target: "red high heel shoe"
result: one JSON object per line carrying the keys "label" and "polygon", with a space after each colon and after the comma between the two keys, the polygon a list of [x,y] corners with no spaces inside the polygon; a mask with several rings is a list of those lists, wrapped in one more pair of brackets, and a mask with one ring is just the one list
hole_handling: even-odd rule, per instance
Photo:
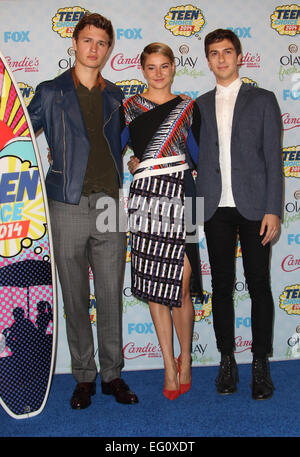
{"label": "red high heel shoe", "polygon": [[163,394],[166,395],[164,396],[170,400],[174,400],[179,397],[180,393],[180,392],[179,388],[178,390],[168,390],[164,388],[163,390]]}
{"label": "red high heel shoe", "polygon": [[177,360],[179,373],[179,379],[180,389],[179,387],[180,394],[183,394],[189,391],[191,387],[191,379],[189,383],[183,384],[180,383],[180,355]]}
{"label": "red high heel shoe", "polygon": [[[170,400],[174,400],[179,397],[180,393],[180,389],[172,390],[167,390],[164,386],[163,393],[167,399],[168,398]],[[178,384],[179,386],[179,368],[178,366],[178,371],[177,376]],[[177,362],[176,358],[175,361]]]}

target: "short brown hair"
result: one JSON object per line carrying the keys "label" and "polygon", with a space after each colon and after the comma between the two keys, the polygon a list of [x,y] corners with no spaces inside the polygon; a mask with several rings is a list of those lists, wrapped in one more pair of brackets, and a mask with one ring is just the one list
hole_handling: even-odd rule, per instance
{"label": "short brown hair", "polygon": [[153,53],[158,53],[163,55],[169,58],[171,63],[174,63],[175,59],[172,49],[167,45],[163,43],[157,42],[153,42],[155,43],[151,43],[145,47],[141,55],[140,60],[142,68],[144,68],[145,63],[147,56]]}
{"label": "short brown hair", "polygon": [[97,13],[85,13],[84,15],[77,24],[73,33],[73,37],[77,42],[80,31],[84,29],[88,25],[92,25],[97,28],[105,30],[109,38],[109,42],[108,43],[110,48],[113,41],[114,35],[113,27],[111,21],[103,16]]}
{"label": "short brown hair", "polygon": [[225,39],[227,39],[232,42],[237,54],[237,56],[241,54],[242,54],[242,49],[240,40],[234,32],[228,29],[217,29],[207,34],[209,35],[206,35],[204,44],[206,57],[208,57],[209,47],[209,45],[213,43],[222,41]]}

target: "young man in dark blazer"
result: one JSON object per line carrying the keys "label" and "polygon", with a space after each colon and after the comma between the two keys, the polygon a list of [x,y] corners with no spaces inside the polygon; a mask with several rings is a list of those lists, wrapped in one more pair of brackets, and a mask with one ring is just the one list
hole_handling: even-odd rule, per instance
{"label": "young man in dark blazer", "polygon": [[123,96],[122,91],[111,82],[103,79],[100,72],[106,60],[113,41],[113,29],[110,21],[98,14],[87,14],[78,22],[73,35],[73,45],[76,55],[75,66],[53,80],[44,82],[37,87],[35,95],[28,108],[34,130],[43,128],[50,150],[52,162],[46,177],[46,187],[48,196],[56,263],[63,295],[67,334],[72,364],[72,372],[77,382],[71,401],[72,409],[82,409],[89,406],[94,393],[97,370],[94,358],[94,346],[89,311],[89,265],[93,272],[96,301],[98,349],[102,390],[103,394],[113,394],[118,402],[129,404],[137,403],[137,397],[119,376],[123,366],[122,345],[122,293],[125,262],[126,239],[124,230],[98,231],[97,220],[100,213],[101,201],[115,203],[115,216],[118,212],[119,189],[122,185],[122,154],[121,141],[122,119],[120,108]]}
{"label": "young man in dark blazer", "polygon": [[221,354],[221,361],[216,381],[217,391],[221,394],[229,394],[237,391],[238,371],[234,356],[235,342],[233,292],[235,277],[235,249],[238,234],[241,245],[244,271],[251,299],[252,347],[253,356],[252,371],[252,398],[257,399],[265,399],[272,396],[274,387],[271,379],[268,358],[272,351],[272,336],[274,309],[269,274],[270,243],[279,233],[282,204],[281,118],[276,98],[272,92],[243,83],[239,80],[238,70],[242,56],[241,45],[237,36],[230,30],[218,29],[208,34],[205,39],[205,49],[208,65],[216,79],[216,88],[197,99],[202,118],[197,180],[197,195],[204,198],[205,232],[212,276],[212,302],[213,320],[217,346]]}

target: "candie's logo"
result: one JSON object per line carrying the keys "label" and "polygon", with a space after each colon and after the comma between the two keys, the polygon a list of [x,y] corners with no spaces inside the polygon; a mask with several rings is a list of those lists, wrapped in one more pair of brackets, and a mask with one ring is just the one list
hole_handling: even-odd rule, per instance
{"label": "candie's logo", "polygon": [[292,272],[298,269],[300,269],[300,258],[294,258],[296,257],[292,254],[288,254],[283,260],[281,264],[281,267],[283,271],[288,272]]}
{"label": "candie's logo", "polygon": [[291,130],[295,128],[300,127],[300,116],[293,117],[290,113],[286,112],[287,113],[283,113],[281,117],[282,118],[283,128],[282,130]]}
{"label": "candie's logo", "polygon": [[292,285],[286,286],[283,292],[280,296],[280,308],[284,310],[290,315],[300,315],[300,286],[299,284],[296,284]]}
{"label": "candie's logo", "polygon": [[201,261],[201,274],[204,275],[209,275],[211,274],[211,270],[210,265],[209,263],[202,260]]}
{"label": "candie's logo", "polygon": [[128,57],[126,56],[122,53],[117,53],[111,60],[110,64],[112,69],[116,71],[121,71],[126,70],[130,68],[134,68],[141,69],[140,58],[140,54],[135,55],[137,56],[132,57]]}
{"label": "candie's logo", "polygon": [[244,351],[251,350],[252,346],[252,340],[248,340],[246,339],[244,340],[242,336],[239,336],[235,337],[235,346],[236,348],[234,352],[237,353],[246,352]]}
{"label": "candie's logo", "polygon": [[248,68],[260,68],[260,56],[257,52],[255,53],[248,52],[244,55],[243,56],[241,62],[241,66],[245,66]]}
{"label": "candie's logo", "polygon": [[38,57],[34,57],[34,58],[27,56],[23,58],[23,57],[19,60],[13,60],[10,56],[6,56],[6,61],[7,59],[8,64],[13,72],[19,71],[32,72],[38,72],[39,70],[39,61]]}
{"label": "candie's logo", "polygon": [[137,94],[141,94],[147,89],[147,85],[145,83],[135,79],[131,79],[133,80],[128,80],[118,81],[114,83],[119,86],[123,92],[125,96],[126,97],[130,97]]}
{"label": "candie's logo", "polygon": [[123,348],[123,357],[127,360],[136,359],[141,357],[156,358],[161,358],[162,356],[161,348],[160,348],[159,344],[156,345],[150,342],[142,346],[138,346],[135,342],[128,342]]}
{"label": "candie's logo", "polygon": [[275,10],[271,16],[271,27],[275,30],[281,35],[295,36],[296,34],[300,33],[300,6],[295,4],[290,5],[286,5],[278,6]]}
{"label": "candie's logo", "polygon": [[78,6],[70,7],[60,8],[52,19],[52,27],[53,31],[57,32],[62,38],[71,38],[73,34],[74,29],[78,22],[87,11],[87,10]]}
{"label": "candie's logo", "polygon": [[283,158],[283,166],[284,176],[287,177],[291,177],[296,178],[300,177],[300,145],[296,146],[294,146],[283,148],[282,152]]}
{"label": "candie's logo", "polygon": [[189,4],[190,5],[184,5],[173,7],[171,7],[169,11],[164,18],[165,22],[165,28],[170,31],[173,35],[178,36],[183,36],[188,37],[197,33],[201,31],[204,26],[206,22],[202,13],[200,9],[194,6]]}

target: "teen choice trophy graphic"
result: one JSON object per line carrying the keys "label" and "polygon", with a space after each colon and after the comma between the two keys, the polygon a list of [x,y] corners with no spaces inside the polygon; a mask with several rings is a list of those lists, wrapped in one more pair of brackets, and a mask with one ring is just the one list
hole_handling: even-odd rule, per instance
{"label": "teen choice trophy graphic", "polygon": [[0,54],[0,232],[0,403],[9,415],[15,418],[27,418],[39,414],[44,408],[50,388],[54,362],[56,333],[56,294],[55,271],[48,208],[44,184],[43,172],[34,135],[26,108],[18,87],[1,53]]}

